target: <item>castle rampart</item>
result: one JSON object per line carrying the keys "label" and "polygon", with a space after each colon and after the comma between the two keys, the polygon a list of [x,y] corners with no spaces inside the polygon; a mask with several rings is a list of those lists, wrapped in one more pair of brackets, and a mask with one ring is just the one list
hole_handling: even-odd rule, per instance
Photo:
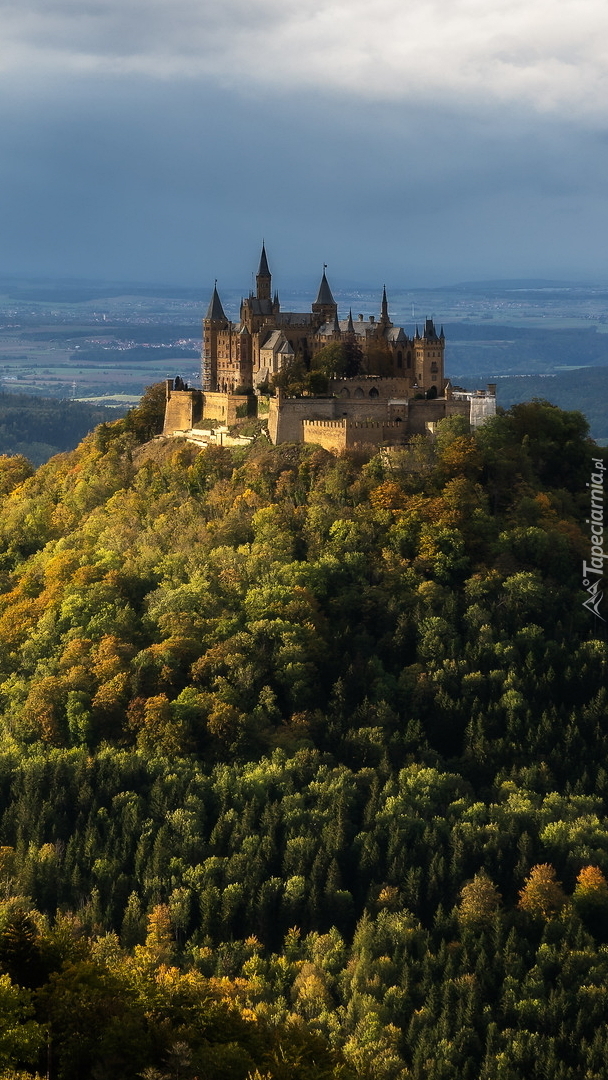
{"label": "castle rampart", "polygon": [[405,444],[407,436],[406,425],[400,422],[380,421],[359,421],[343,418],[339,420],[302,420],[303,443],[314,443],[334,452],[359,446],[372,445],[376,446],[385,445],[393,446]]}
{"label": "castle rampart", "polygon": [[[175,384],[173,379],[166,379],[166,406],[163,433],[170,434],[176,431],[185,431],[194,427],[201,419],[203,412],[203,395],[201,391],[196,389],[175,389]],[[181,386],[181,380],[175,380]]]}
{"label": "castle rampart", "polygon": [[228,425],[236,423],[237,419],[245,417],[255,411],[255,400],[249,395],[243,395],[215,392],[204,392],[202,419],[209,420],[219,420]]}

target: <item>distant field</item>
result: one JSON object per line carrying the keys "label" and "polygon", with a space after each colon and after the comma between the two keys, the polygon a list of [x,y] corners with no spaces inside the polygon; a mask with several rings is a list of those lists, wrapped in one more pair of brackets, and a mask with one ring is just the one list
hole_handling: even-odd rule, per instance
{"label": "distant field", "polygon": [[92,325],[66,326],[59,331],[55,325],[32,330],[0,327],[0,385],[8,389],[59,397],[84,398],[121,394],[126,394],[131,398],[138,398],[146,386],[172,375],[179,374],[191,381],[200,377],[200,343],[185,333],[195,333],[192,326],[104,326],[101,333],[99,325]]}

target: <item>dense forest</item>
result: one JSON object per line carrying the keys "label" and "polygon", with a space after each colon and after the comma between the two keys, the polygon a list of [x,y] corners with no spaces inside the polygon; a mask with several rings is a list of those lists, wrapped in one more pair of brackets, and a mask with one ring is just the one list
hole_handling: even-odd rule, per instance
{"label": "dense forest", "polygon": [[42,1074],[57,1080],[493,1080],[601,1080],[608,1060],[608,749],[605,623],[584,607],[581,569],[588,547],[590,462],[607,454],[588,440],[585,418],[539,401],[517,405],[472,434],[460,417],[440,423],[436,438],[414,437],[402,451],[330,454],[315,446],[254,444],[235,451],[156,438],[163,387],[151,389],[125,418],[96,428],[77,448],[32,471],[20,457],[0,457],[0,1077],[25,1079]]}
{"label": "dense forest", "polygon": [[61,451],[73,449],[92,429],[102,422],[112,420],[121,413],[113,408],[64,399],[60,400],[19,393],[0,392],[0,455],[24,455],[35,465],[40,465]]}
{"label": "dense forest", "polygon": [[[504,407],[523,402],[537,396],[547,399],[561,408],[582,411],[589,423],[593,438],[605,445],[608,441],[608,414],[605,404],[608,394],[608,366],[583,367],[550,375],[536,375],[498,376],[498,397]],[[472,381],[474,387],[484,388],[488,381],[496,381],[496,375]]]}

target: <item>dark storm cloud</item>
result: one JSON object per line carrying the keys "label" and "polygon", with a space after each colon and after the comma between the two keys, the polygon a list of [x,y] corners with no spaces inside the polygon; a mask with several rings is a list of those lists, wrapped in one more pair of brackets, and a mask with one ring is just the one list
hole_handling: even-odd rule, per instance
{"label": "dark storm cloud", "polygon": [[[316,279],[321,261],[330,263],[333,278],[383,280],[406,284],[476,276],[599,273],[605,262],[595,240],[606,220],[606,146],[592,92],[601,76],[601,50],[589,44],[589,28],[601,9],[593,1],[583,4],[590,18],[572,25],[580,0],[559,10],[572,35],[567,58],[563,33],[554,29],[533,49],[524,35],[549,23],[550,6],[542,0],[508,5],[499,1],[404,5],[384,0],[370,10],[357,0],[349,5],[277,2],[206,4],[192,1],[38,2],[0,5],[5,40],[0,111],[0,225],[3,271],[207,282],[216,276],[247,289],[262,234],[267,238],[277,275]],[[424,37],[439,9],[446,14],[431,43]],[[579,62],[587,48],[589,65]]]}

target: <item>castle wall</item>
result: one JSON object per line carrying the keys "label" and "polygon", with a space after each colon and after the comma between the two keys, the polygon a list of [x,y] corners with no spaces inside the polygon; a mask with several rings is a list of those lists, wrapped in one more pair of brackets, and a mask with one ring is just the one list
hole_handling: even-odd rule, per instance
{"label": "castle wall", "polygon": [[324,419],[333,420],[335,416],[335,398],[301,398],[285,399],[282,394],[278,394],[269,400],[268,427],[270,440],[274,444],[285,442],[303,442],[303,436],[302,421],[312,419]]}
{"label": "castle wall", "polygon": [[163,434],[168,435],[175,431],[187,431],[200,421],[202,414],[202,394],[200,390],[184,390],[176,391],[172,389],[173,380],[168,380],[167,391],[167,396]]}
{"label": "castle wall", "polygon": [[[355,402],[364,400],[370,402],[386,402],[395,398],[406,398],[411,394],[409,378],[386,378],[374,376],[352,379],[334,379],[330,381],[329,391],[342,401]],[[370,390],[376,392],[370,398]],[[361,397],[356,396],[359,390]]]}
{"label": "castle wall", "polygon": [[303,443],[319,445],[331,452],[338,453],[347,448],[347,423],[343,420],[302,420]]}
{"label": "castle wall", "polygon": [[461,415],[469,419],[470,405],[467,400],[447,400],[443,397],[429,400],[413,400],[409,401],[408,418],[408,429],[410,434],[427,434],[427,423],[435,423],[449,416]]}
{"label": "castle wall", "polygon": [[211,419],[220,420],[229,425],[235,423],[237,419],[248,414],[251,408],[251,395],[239,395],[219,393],[206,393],[204,395],[202,419]]}
{"label": "castle wall", "polygon": [[[381,396],[372,399],[368,397],[286,398],[281,394],[269,399],[269,436],[273,444],[284,442],[300,442],[304,440],[304,422],[329,421],[370,426],[369,438],[356,440],[375,443],[376,437],[371,435],[371,426],[386,433],[379,440],[389,444],[396,439],[401,440],[407,434],[427,434],[427,423],[435,423],[447,416],[462,415],[469,419],[470,405],[468,400],[447,400],[443,398],[420,400],[391,399],[391,394],[403,390],[403,380],[370,380],[352,380],[346,388],[354,390],[359,386],[386,384]],[[339,387],[345,381],[335,380]],[[335,437],[328,435],[330,441]]]}
{"label": "castle wall", "polygon": [[406,423],[383,421],[376,422],[372,421],[360,422],[344,418],[339,420],[302,420],[303,442],[321,445],[325,449],[336,453],[342,450],[366,446],[402,445],[407,438]]}

